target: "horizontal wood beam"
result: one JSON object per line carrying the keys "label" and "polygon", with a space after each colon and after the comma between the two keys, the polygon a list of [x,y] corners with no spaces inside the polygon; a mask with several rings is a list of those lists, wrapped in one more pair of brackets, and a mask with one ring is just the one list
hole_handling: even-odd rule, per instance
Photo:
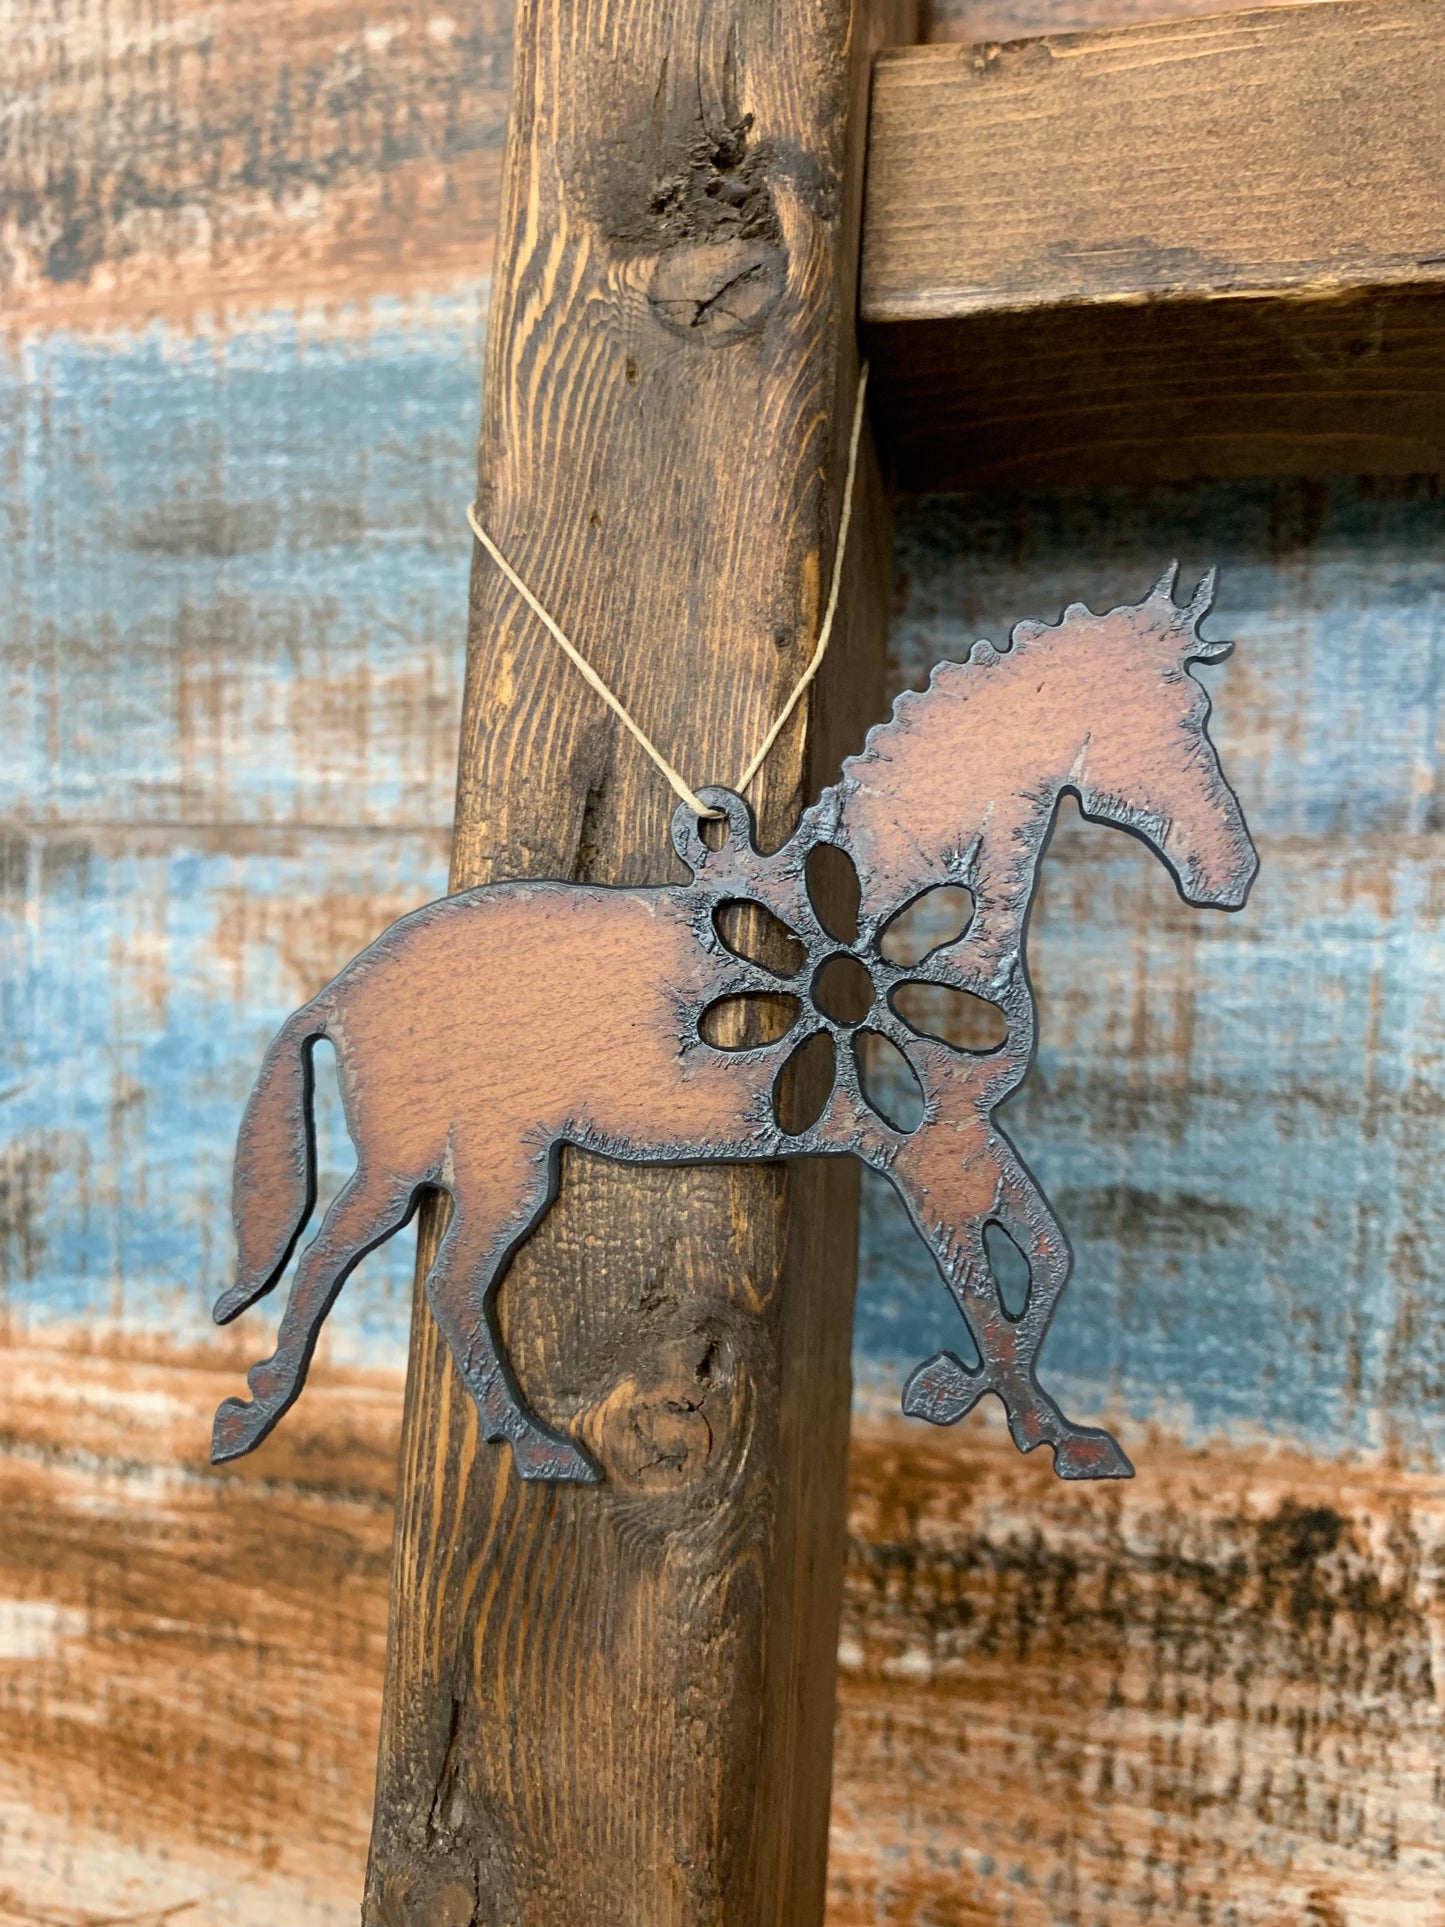
{"label": "horizontal wood beam", "polygon": [[1345,0],[1007,43],[891,49],[879,58],[873,95],[860,311],[874,365],[876,410],[903,488],[1077,481],[1095,483],[1285,474],[1436,472],[1445,466],[1445,46],[1437,0]]}

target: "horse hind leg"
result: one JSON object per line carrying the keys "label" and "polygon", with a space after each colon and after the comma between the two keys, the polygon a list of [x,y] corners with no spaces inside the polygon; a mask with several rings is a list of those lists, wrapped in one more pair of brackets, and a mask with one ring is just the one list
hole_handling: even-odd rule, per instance
{"label": "horse hind leg", "polygon": [[544,1423],[526,1405],[495,1324],[495,1295],[513,1249],[544,1213],[551,1199],[545,1170],[510,1219],[498,1227],[494,1213],[467,1197],[468,1186],[457,1185],[450,1221],[426,1283],[431,1308],[479,1412],[484,1437],[490,1442],[509,1442],[517,1470],[523,1480],[594,1483],[602,1477],[596,1463],[574,1440]]}
{"label": "horse hind leg", "polygon": [[[952,1352],[937,1353],[913,1372],[904,1390],[904,1411],[942,1425],[956,1422],[986,1394],[995,1394],[1003,1403],[1014,1442],[1025,1453],[1045,1443],[1053,1448],[1055,1473],[1066,1479],[1132,1478],[1133,1466],[1108,1431],[1074,1424],[1037,1381],[1036,1358],[1073,1265],[1067,1240],[1036,1184],[1012,1157],[1003,1165],[996,1205],[990,1217],[970,1227],[962,1257],[951,1262],[936,1252],[950,1290],[977,1345],[981,1363],[970,1370]],[[1016,1320],[1007,1313],[982,1237],[988,1222],[997,1222],[1021,1250],[1029,1266],[1029,1290],[1023,1311]]]}
{"label": "horse hind leg", "polygon": [[304,1384],[321,1326],[350,1273],[366,1254],[399,1230],[413,1212],[416,1186],[388,1171],[371,1173],[359,1167],[334,1199],[315,1238],[303,1249],[272,1355],[251,1367],[246,1377],[251,1399],[226,1398],[215,1415],[211,1460],[218,1464],[243,1455],[260,1444],[294,1403]]}

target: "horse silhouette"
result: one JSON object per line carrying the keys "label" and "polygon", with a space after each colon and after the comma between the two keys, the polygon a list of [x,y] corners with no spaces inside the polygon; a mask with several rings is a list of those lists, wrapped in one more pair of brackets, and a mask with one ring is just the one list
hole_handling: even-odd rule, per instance
{"label": "horse silhouette", "polygon": [[[1098,615],[1075,603],[1056,625],[1018,624],[1005,651],[977,643],[965,663],[940,664],[923,693],[905,693],[779,851],[759,853],[747,804],[726,789],[700,792],[726,830],[717,848],[685,805],[674,814],[671,837],[693,880],[645,889],[530,881],[489,885],[443,899],[398,920],[283,1026],[268,1050],[240,1130],[234,1194],[239,1274],[214,1311],[225,1324],[272,1289],[286,1271],[316,1199],[311,1050],[321,1036],[331,1041],[357,1166],[299,1259],[274,1353],[248,1372],[249,1401],[226,1399],[216,1415],[212,1459],[229,1460],[259,1445],[300,1393],[321,1324],[354,1265],[407,1222],[428,1187],[448,1193],[451,1215],[425,1290],[491,1441],[508,1440],[522,1478],[588,1481],[602,1476],[587,1452],[529,1412],[500,1343],[493,1302],[510,1257],[552,1202],[564,1143],[628,1162],[673,1163],[852,1154],[890,1179],[971,1331],[978,1363],[941,1351],[911,1374],[902,1399],[907,1413],[951,1424],[989,1392],[999,1397],[1020,1450],[1048,1443],[1063,1478],[1130,1477],[1133,1468],[1108,1432],[1071,1423],[1037,1381],[1037,1356],[1072,1265],[1068,1242],[1025,1163],[993,1116],[1033,1061],[1036,1021],[1025,956],[1028,910],[1061,795],[1073,794],[1085,816],[1137,833],[1163,860],[1188,904],[1238,910],[1258,868],[1254,848],[1207,732],[1209,700],[1188,665],[1221,660],[1233,645],[1198,635],[1213,598],[1213,572],[1180,609],[1171,567],[1141,603]],[[916,1029],[900,1014],[900,992],[916,983],[968,994],[998,1008],[1007,1033],[995,1048],[966,1051]],[[941,885],[968,892],[967,926],[918,963],[890,961],[889,929],[910,906]],[[808,857],[825,843],[843,848],[856,866],[860,903],[852,945],[829,933],[808,892]],[[905,1130],[871,1100],[866,1057],[878,1037],[901,1053],[922,1094],[922,1121]],[[1020,1314],[1008,1313],[984,1241],[996,1224],[1027,1258],[1030,1285]],[[790,1066],[805,1052],[832,1058],[833,1079],[810,1121],[788,1116]],[[785,1035],[735,1044],[717,1015],[762,999],[796,1015]],[[750,954],[729,911],[739,903],[759,905],[787,928],[782,947]],[[824,979],[853,970],[856,1001],[845,1010]]]}

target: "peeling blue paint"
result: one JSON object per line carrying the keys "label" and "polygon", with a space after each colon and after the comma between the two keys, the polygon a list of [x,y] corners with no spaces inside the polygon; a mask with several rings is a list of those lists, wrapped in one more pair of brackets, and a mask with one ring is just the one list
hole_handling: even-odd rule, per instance
{"label": "peeling blue paint", "polygon": [[[6,751],[0,771],[0,1275],[8,1319],[24,1328],[88,1322],[204,1340],[208,1303],[230,1272],[229,1171],[236,1123],[262,1048],[281,1017],[392,917],[444,888],[469,555],[459,516],[471,484],[482,295],[454,299],[185,334],[27,338],[0,366],[0,599]],[[1445,643],[1445,501],[1427,486],[1273,484],[1135,492],[1002,494],[907,504],[899,522],[895,684],[1025,616],[1136,598],[1169,557],[1224,566],[1215,632],[1240,638],[1238,659],[1214,673],[1217,736],[1262,848],[1263,876],[1240,919],[1184,911],[1148,854],[1115,833],[1065,818],[1046,866],[1032,945],[1043,1016],[1039,1066],[1006,1119],[1056,1202],[1077,1250],[1078,1270],[1044,1357],[1058,1387],[1082,1415],[1117,1405],[1197,1434],[1239,1426],[1325,1449],[1381,1442],[1432,1452],[1445,1416],[1445,1189],[1442,1185],[1442,647]],[[863,1384],[895,1396],[900,1372],[960,1330],[929,1264],[882,1185],[866,1186],[855,1367]],[[338,1355],[399,1364],[406,1342],[410,1239],[371,1257],[334,1314]],[[323,1128],[323,1163],[334,1186],[348,1158],[333,1103]]]}
{"label": "peeling blue paint", "polygon": [[[1053,619],[1069,598],[1102,607],[1134,598],[1172,555],[1223,565],[1220,603],[1207,633],[1239,637],[1236,659],[1205,676],[1215,691],[1214,731],[1261,848],[1262,875],[1240,917],[1185,911],[1151,856],[1113,831],[1066,818],[1046,863],[1031,945],[1042,1013],[1038,1067],[1004,1117],[1056,1203],[1076,1250],[1076,1273],[1045,1352],[1046,1373],[1082,1412],[1111,1403],[1198,1434],[1233,1425],[1328,1448],[1388,1444],[1433,1453],[1445,1425],[1445,1195],[1438,1159],[1445,1106],[1445,871],[1439,673],[1445,636],[1445,499],[1431,486],[1275,484],[1153,491],[1059,492],[917,502],[900,517],[894,670],[902,683],[1029,613]],[[883,1187],[869,1184],[856,1342],[862,1371],[876,1385],[953,1337],[953,1314]]]}
{"label": "peeling blue paint", "polygon": [[[484,290],[440,300],[376,304],[363,315],[270,317],[243,330],[22,338],[0,365],[0,493],[9,537],[0,552],[6,752],[0,766],[4,906],[0,926],[0,1269],[8,1318],[27,1327],[78,1322],[164,1328],[183,1343],[204,1340],[208,1302],[230,1268],[229,1166],[237,1122],[259,1055],[279,1019],[393,916],[445,890],[470,551],[462,515],[471,488]],[[339,1325],[344,1355],[399,1358],[411,1257],[402,1240],[370,1261]],[[333,1113],[322,1132],[323,1167],[334,1184],[348,1156]]]}

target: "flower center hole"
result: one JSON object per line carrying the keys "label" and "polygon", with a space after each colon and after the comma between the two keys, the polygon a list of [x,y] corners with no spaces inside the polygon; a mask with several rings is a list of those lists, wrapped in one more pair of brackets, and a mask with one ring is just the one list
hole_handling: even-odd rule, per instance
{"label": "flower center hole", "polygon": [[873,1006],[874,988],[870,974],[856,958],[846,954],[835,954],[824,963],[814,978],[812,992],[814,1001],[823,1014],[838,1023],[848,1025],[861,1023]]}

